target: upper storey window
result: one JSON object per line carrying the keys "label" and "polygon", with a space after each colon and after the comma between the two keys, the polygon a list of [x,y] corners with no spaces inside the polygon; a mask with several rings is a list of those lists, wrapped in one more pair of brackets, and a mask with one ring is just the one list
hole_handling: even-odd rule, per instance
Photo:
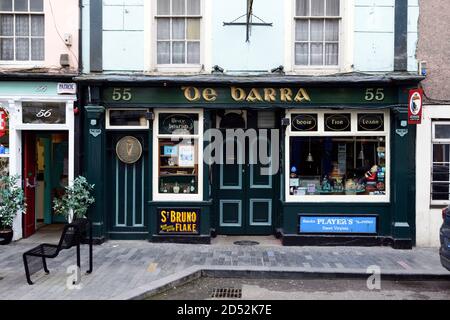
{"label": "upper storey window", "polygon": [[200,64],[200,47],[201,13],[201,0],[158,0],[157,3],[157,65],[196,65]]}
{"label": "upper storey window", "polygon": [[340,0],[296,0],[295,17],[295,66],[311,66],[315,67],[328,66],[338,66],[339,62],[340,29],[341,19],[341,15]]}
{"label": "upper storey window", "polygon": [[43,61],[45,58],[44,45],[44,36],[45,32],[44,27],[43,0],[0,0],[0,61],[15,61],[19,62],[36,61]]}

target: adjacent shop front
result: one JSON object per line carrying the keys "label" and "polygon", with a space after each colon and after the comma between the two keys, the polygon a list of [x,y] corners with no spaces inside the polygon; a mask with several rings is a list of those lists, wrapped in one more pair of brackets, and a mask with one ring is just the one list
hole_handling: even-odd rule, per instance
{"label": "adjacent shop front", "polygon": [[73,180],[74,164],[74,141],[75,137],[74,118],[74,103],[76,99],[76,87],[75,83],[44,81],[20,81],[2,81],[0,88],[0,174],[18,176],[24,189],[27,205],[27,214],[16,218],[14,222],[14,239],[31,236],[41,226],[58,222],[64,221],[53,214],[52,205],[53,199],[63,194],[65,186]]}
{"label": "adjacent shop front", "polygon": [[96,237],[101,241],[108,239],[146,239],[157,241],[209,243],[211,237],[217,235],[275,235],[281,237],[284,245],[352,244],[410,247],[414,244],[415,222],[415,191],[414,186],[415,128],[407,124],[408,90],[417,86],[419,78],[409,76],[375,77],[254,77],[202,76],[178,78],[85,76],[77,78],[84,96],[84,170],[90,181],[96,184],[96,203],[89,213],[94,221]]}

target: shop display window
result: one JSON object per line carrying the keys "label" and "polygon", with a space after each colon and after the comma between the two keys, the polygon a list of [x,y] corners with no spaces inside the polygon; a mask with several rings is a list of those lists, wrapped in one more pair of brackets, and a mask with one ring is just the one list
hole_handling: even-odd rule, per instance
{"label": "shop display window", "polygon": [[290,195],[370,195],[377,196],[386,194],[386,139],[382,137],[290,137],[290,164],[289,189]]}
{"label": "shop display window", "polygon": [[184,200],[200,200],[201,194],[201,177],[202,172],[201,149],[202,142],[200,133],[204,130],[200,126],[200,113],[196,112],[177,113],[167,112],[156,112],[155,127],[157,131],[154,143],[154,153],[158,158],[154,160],[157,180],[154,186],[156,199],[177,201]]}
{"label": "shop display window", "polygon": [[438,205],[442,205],[450,203],[450,122],[434,122],[432,128],[432,143],[433,147],[432,152],[432,167],[431,198],[432,204]]}
{"label": "shop display window", "polygon": [[9,125],[8,114],[5,109],[0,108],[0,174],[1,176],[9,174],[9,157],[10,153],[9,136]]}
{"label": "shop display window", "polygon": [[291,121],[287,131],[286,144],[287,153],[286,164],[286,196],[288,201],[318,201],[341,202],[367,201],[382,202],[389,201],[389,112],[337,111],[332,110],[316,111],[304,110],[305,112],[295,112],[289,113]]}
{"label": "shop display window", "polygon": [[149,129],[148,109],[108,109],[106,117],[106,129]]}

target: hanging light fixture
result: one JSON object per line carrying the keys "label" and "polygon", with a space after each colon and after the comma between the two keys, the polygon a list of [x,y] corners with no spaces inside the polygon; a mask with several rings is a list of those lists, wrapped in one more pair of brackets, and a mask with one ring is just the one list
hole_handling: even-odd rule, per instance
{"label": "hanging light fixture", "polygon": [[306,160],[306,162],[314,162],[313,155],[312,157],[311,150],[311,138],[309,138],[309,152],[308,156]]}
{"label": "hanging light fixture", "polygon": [[358,158],[360,160],[364,160],[365,157],[364,156],[363,144],[361,142],[361,149],[359,153]]}

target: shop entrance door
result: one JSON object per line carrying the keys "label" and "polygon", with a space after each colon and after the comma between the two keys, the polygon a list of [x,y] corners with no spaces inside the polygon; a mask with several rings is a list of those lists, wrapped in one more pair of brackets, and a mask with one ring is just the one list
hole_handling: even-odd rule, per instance
{"label": "shop entrance door", "polygon": [[[253,148],[247,138],[244,145],[239,145],[238,140],[234,140],[234,159],[227,159],[231,161],[235,160],[233,164],[226,164],[226,143],[223,147],[223,153],[224,157],[223,164],[218,164],[214,165],[215,189],[214,201],[215,205],[217,233],[227,235],[268,235],[274,233],[274,214],[278,191],[277,174],[273,175],[264,173],[260,170],[263,168],[269,169],[270,165],[262,163],[261,159],[256,153],[254,165],[250,163],[250,153]],[[248,111],[247,116],[248,122],[244,128],[258,127],[256,121],[260,116],[255,112]],[[262,141],[262,137],[257,135],[258,153],[261,144],[265,143],[269,152],[271,148],[270,133],[266,139]],[[244,152],[241,157],[245,158],[245,163],[237,163],[238,155],[239,152]],[[225,130],[222,130],[224,135],[224,142],[226,139]]]}
{"label": "shop entrance door", "polygon": [[23,184],[27,207],[27,214],[23,216],[24,237],[30,237],[41,226],[66,221],[65,217],[55,215],[53,209],[53,202],[56,197],[62,197],[68,184],[68,133],[47,132],[43,133],[38,132],[24,131],[23,136]]}
{"label": "shop entrance door", "polygon": [[107,207],[107,221],[109,239],[146,239],[148,236],[148,227],[147,206],[149,191],[149,168],[150,164],[148,160],[148,132],[110,132],[107,137],[107,179],[106,183],[107,189],[106,203]]}

